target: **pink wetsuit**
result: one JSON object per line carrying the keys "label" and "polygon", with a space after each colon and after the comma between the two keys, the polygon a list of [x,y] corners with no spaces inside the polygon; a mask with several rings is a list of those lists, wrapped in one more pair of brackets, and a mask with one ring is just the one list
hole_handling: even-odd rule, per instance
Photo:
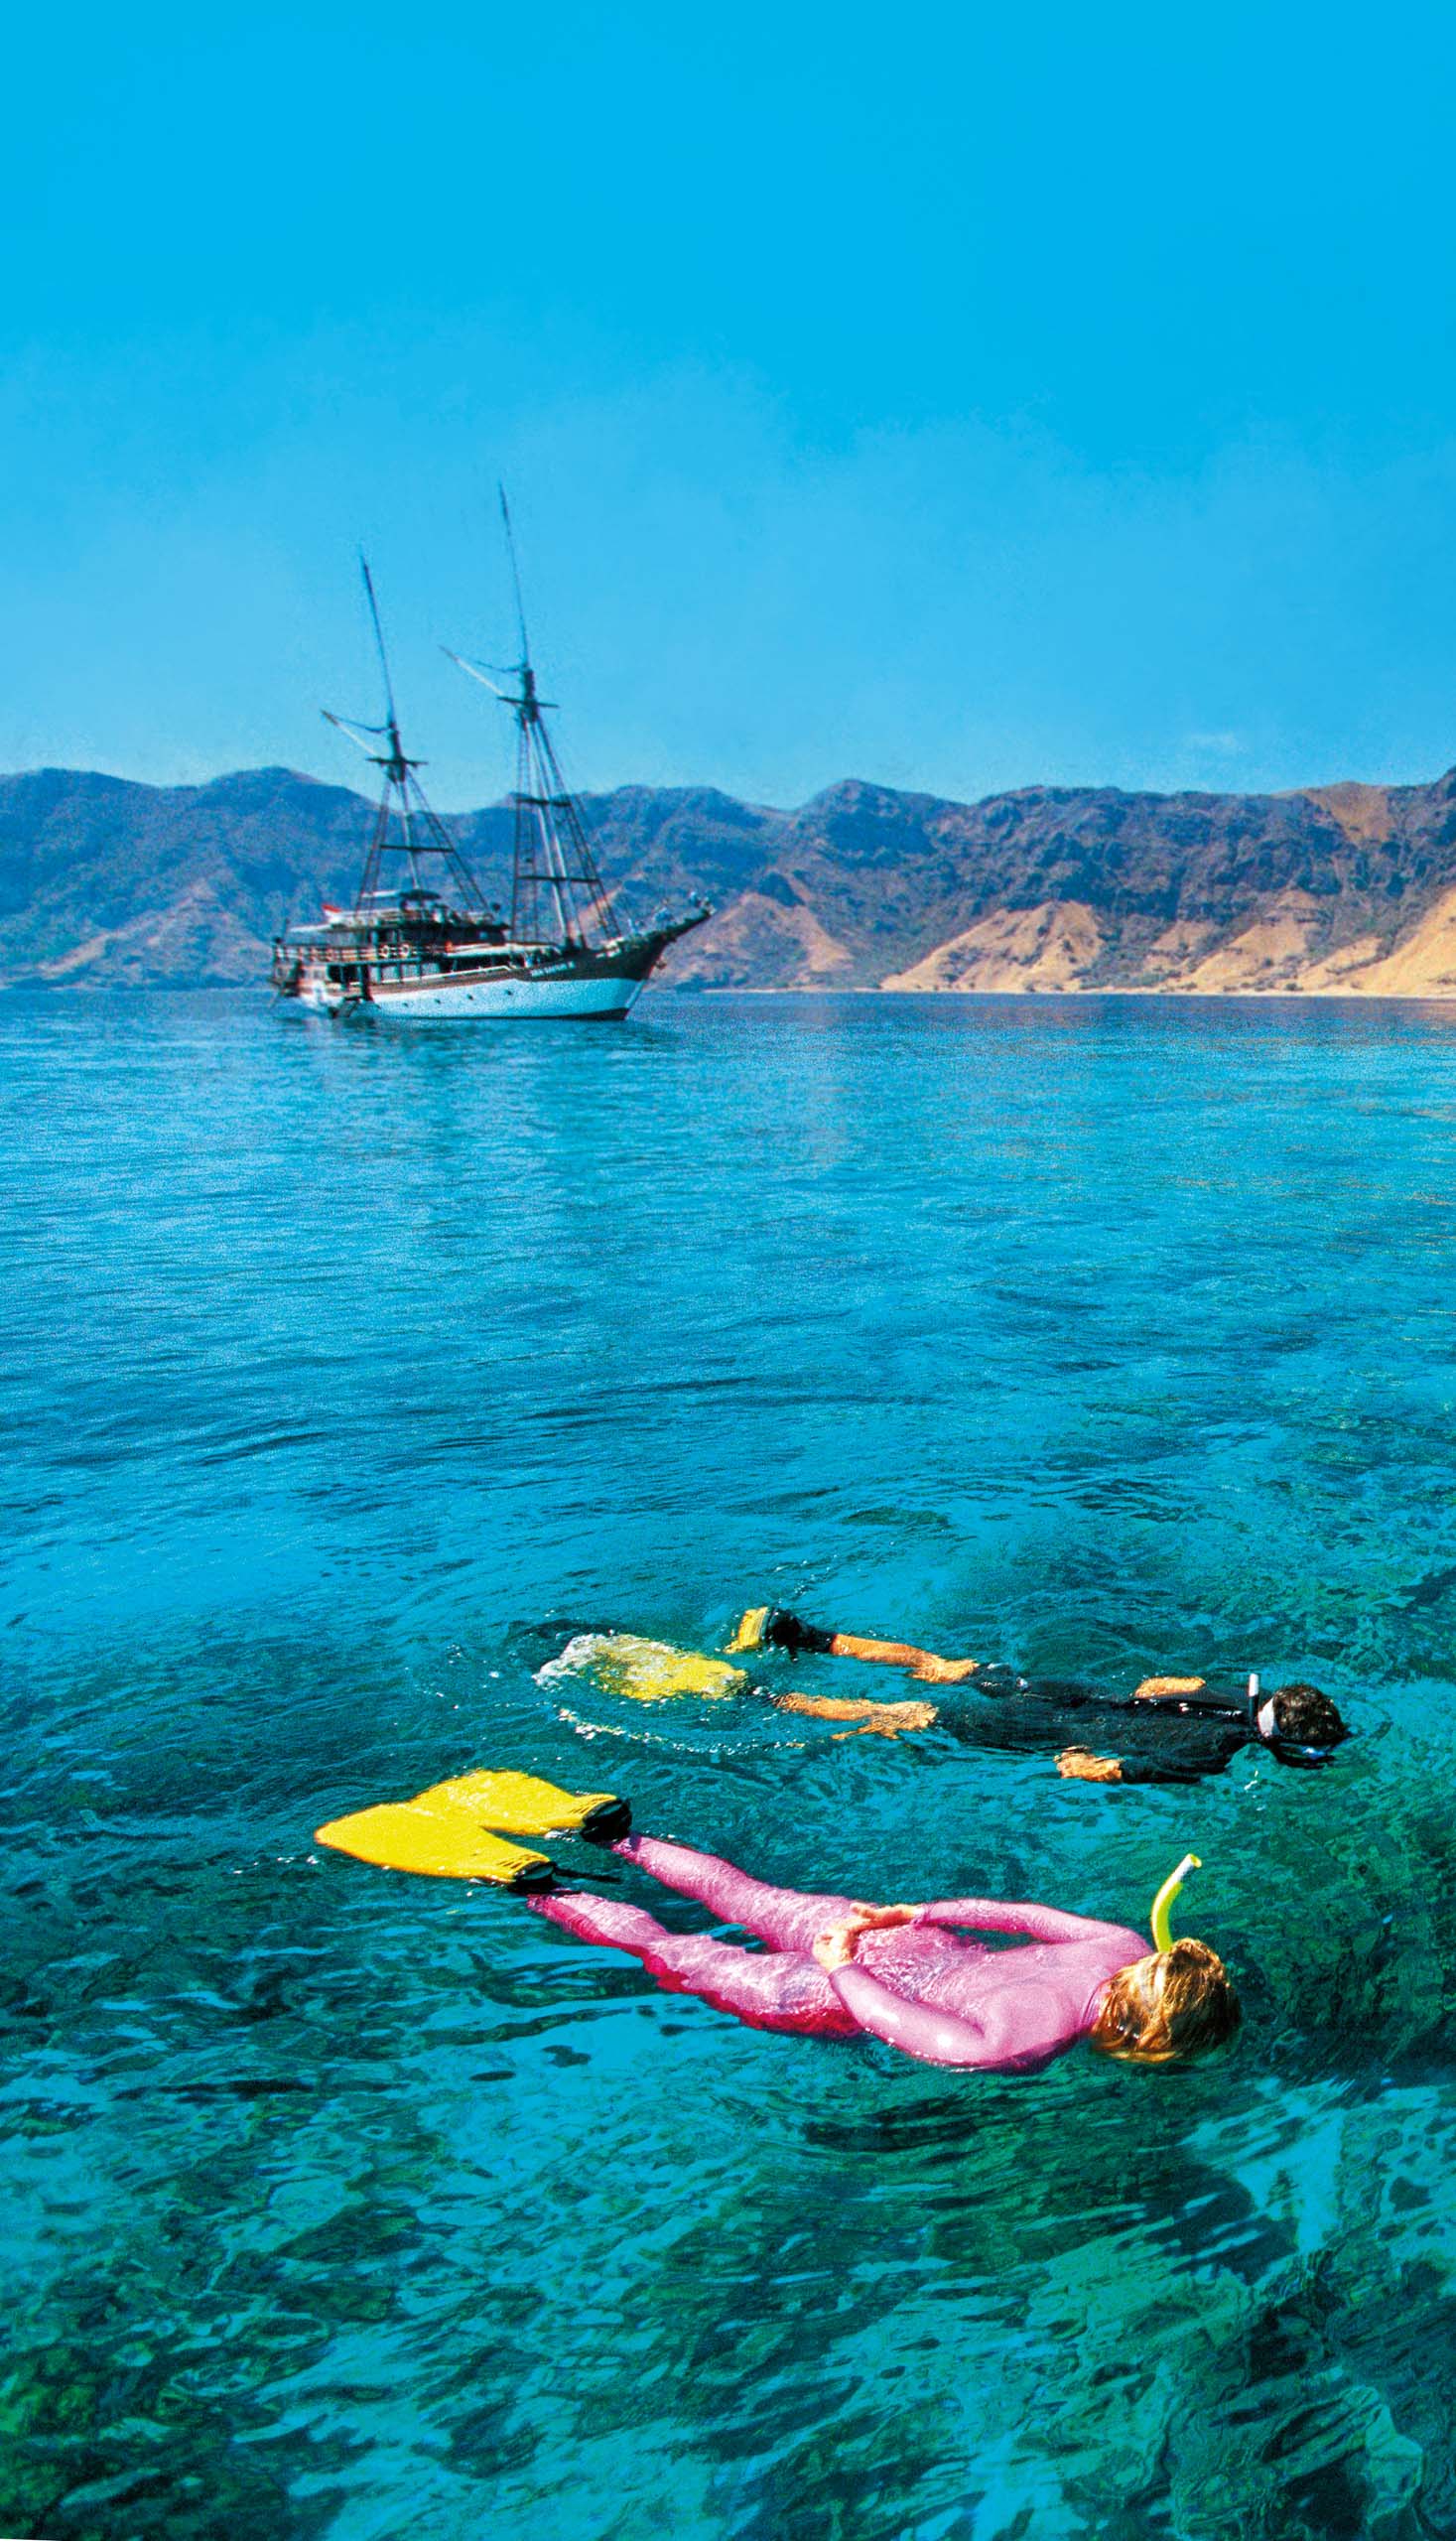
{"label": "pink wetsuit", "polygon": [[[963,1898],[921,1906],[911,1924],[862,1934],[854,1962],[830,1974],[811,1955],[815,1939],[854,1910],[850,1897],[801,1893],[760,1883],[724,1859],[651,1837],[631,1835],[611,1847],[664,1884],[769,1943],[768,1951],[752,1951],[704,1936],[674,1935],[639,1907],[582,1892],[548,1892],[525,1900],[532,1910],[582,1939],[633,1953],[670,1990],[694,1993],[751,2026],[800,2034],[877,2036],[923,2062],[950,2067],[1026,2072],[1074,2045],[1094,2024],[1102,1988],[1119,1969],[1146,1955],[1151,1944],[1129,1929],[1035,1905]],[[1022,1946],[994,1950],[956,1928],[1026,1937]]]}

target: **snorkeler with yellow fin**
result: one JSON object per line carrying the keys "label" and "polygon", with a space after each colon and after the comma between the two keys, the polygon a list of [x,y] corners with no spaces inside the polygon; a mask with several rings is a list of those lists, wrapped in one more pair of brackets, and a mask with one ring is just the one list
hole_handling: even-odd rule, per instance
{"label": "snorkeler with yellow fin", "polygon": [[[1239,2001],[1219,1956],[1202,1941],[1172,1939],[1168,1911],[1196,1857],[1188,1854],[1159,1890],[1152,1913],[1152,1952],[1130,1928],[1030,1903],[967,1898],[878,1906],[846,1895],[801,1892],[765,1883],[719,1856],[625,1830],[630,1810],[615,1795],[571,1795],[533,1777],[485,1771],[319,1829],[317,1839],[389,1866],[533,1889],[527,1907],[578,1939],[635,1955],[667,1991],[693,1994],[751,2027],[802,2036],[875,2037],[920,2062],[963,2071],[1033,2072],[1083,2039],[1113,2058],[1156,2065],[1225,2044],[1240,2024]],[[670,1931],[641,1907],[556,1880],[550,1861],[501,1842],[481,1821],[499,1815],[518,1832],[604,1834],[616,1858],[768,1944],[755,1951],[705,1934]],[[1018,1945],[993,1949],[981,1935],[1000,1936]]]}
{"label": "snorkeler with yellow fin", "polygon": [[[950,1699],[882,1701],[781,1688],[767,1695],[778,1710],[854,1725],[838,1734],[897,1736],[938,1726],[965,1745],[1031,1755],[1049,1753],[1061,1778],[1103,1784],[1190,1784],[1224,1772],[1236,1756],[1251,1748],[1265,1750],[1279,1764],[1307,1769],[1325,1767],[1352,1733],[1333,1701],[1317,1687],[1296,1679],[1262,1694],[1257,1674],[1250,1674],[1247,1693],[1217,1693],[1200,1673],[1146,1675],[1128,1695],[1072,1680],[1028,1680],[1013,1672],[968,1658],[947,1658],[913,1644],[821,1628],[780,1607],[756,1607],[743,1614],[726,1648],[735,1658],[758,1652],[827,1657],[893,1668],[919,1685],[950,1689]],[[1096,1752],[1086,1742],[1091,1733],[1107,1738],[1114,1752]]]}

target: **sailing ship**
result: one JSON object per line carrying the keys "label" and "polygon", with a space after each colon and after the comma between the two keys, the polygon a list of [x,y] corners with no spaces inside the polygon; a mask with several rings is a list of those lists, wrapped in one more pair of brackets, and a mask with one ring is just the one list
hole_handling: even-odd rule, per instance
{"label": "sailing ship", "polygon": [[271,980],[279,995],[320,1010],[403,1020],[624,1017],[669,946],[713,914],[708,902],[638,927],[620,896],[609,893],[596,864],[579,802],[566,784],[544,716],[553,709],[538,693],[530,652],[509,512],[501,499],[515,595],[521,657],[507,674],[514,687],[502,690],[484,667],[452,653],[449,658],[510,708],[518,730],[510,914],[490,905],[450,829],[431,807],[402,742],[379,611],[367,558],[359,559],[383,682],[386,719],[375,727],[324,712],[331,723],[360,746],[381,772],[380,793],[355,901],[347,910],[326,904],[320,922],[291,927],[274,941]]}

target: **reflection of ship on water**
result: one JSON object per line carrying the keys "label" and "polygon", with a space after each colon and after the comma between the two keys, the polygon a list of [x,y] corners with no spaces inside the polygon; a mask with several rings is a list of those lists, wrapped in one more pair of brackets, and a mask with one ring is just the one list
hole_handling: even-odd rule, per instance
{"label": "reflection of ship on water", "polygon": [[[617,1018],[626,1015],[666,948],[712,914],[705,902],[681,919],[665,915],[639,929],[609,894],[592,852],[580,806],[568,790],[543,717],[550,707],[537,693],[511,544],[521,649],[510,692],[458,654],[450,657],[509,706],[518,724],[512,896],[508,923],[485,897],[451,833],[430,806],[402,745],[381,626],[367,562],[361,567],[385,685],[385,722],[373,728],[329,716],[383,770],[381,793],[355,902],[347,912],[326,906],[320,922],[291,928],[275,941],[271,978],[280,995],[320,1009],[408,1019]],[[405,880],[392,889],[384,884],[385,859],[403,858]],[[439,889],[426,886],[427,860],[434,858]]]}

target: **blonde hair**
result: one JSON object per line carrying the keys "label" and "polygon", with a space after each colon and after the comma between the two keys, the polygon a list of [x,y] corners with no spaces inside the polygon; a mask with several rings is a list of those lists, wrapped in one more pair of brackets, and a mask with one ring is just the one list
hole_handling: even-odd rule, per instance
{"label": "blonde hair", "polygon": [[1167,1951],[1153,1952],[1120,1970],[1112,1979],[1088,2040],[1101,2052],[1125,2061],[1158,2065],[1222,2047],[1237,2033],[1242,2016],[1237,1994],[1216,1951],[1195,1939],[1178,1939]]}

